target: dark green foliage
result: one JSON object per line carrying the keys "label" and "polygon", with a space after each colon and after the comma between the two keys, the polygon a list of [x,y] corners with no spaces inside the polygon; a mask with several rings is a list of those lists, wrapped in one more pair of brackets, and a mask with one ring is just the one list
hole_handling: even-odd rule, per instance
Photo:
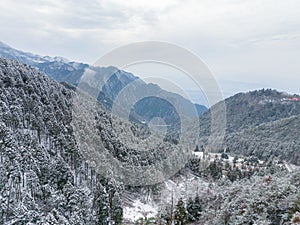
{"label": "dark green foliage", "polygon": [[98,192],[99,195],[98,196],[97,202],[98,210],[97,214],[98,218],[98,220],[97,224],[100,225],[108,225],[109,223],[109,205],[107,193],[105,193],[103,187],[101,191],[100,189]]}
{"label": "dark green foliage", "polygon": [[229,158],[227,154],[223,152],[221,155],[221,158],[224,159],[228,159]]}
{"label": "dark green foliage", "polygon": [[189,198],[187,202],[187,207],[186,207],[188,215],[188,219],[190,222],[194,222],[199,221],[199,220],[201,216],[202,207],[201,202],[199,195],[196,195],[195,199]]}
{"label": "dark green foliage", "polygon": [[215,160],[216,161],[214,161],[210,164],[208,168],[209,174],[209,175],[215,179],[217,179],[221,178],[222,174],[222,164],[221,166],[220,162]]}
{"label": "dark green foliage", "polygon": [[201,171],[201,162],[200,158],[198,158],[194,157],[190,159],[187,165],[187,167],[191,169],[193,172],[193,173],[197,174],[197,175],[201,173],[202,169]]}
{"label": "dark green foliage", "polygon": [[229,180],[233,182],[234,181],[238,179],[240,179],[244,176],[243,175],[240,169],[236,167],[233,167],[235,168],[229,170],[227,176]]}
{"label": "dark green foliage", "polygon": [[188,218],[188,214],[185,207],[185,204],[182,199],[179,199],[178,204],[177,202],[176,208],[174,214],[174,219],[175,225],[185,225],[187,222]]}

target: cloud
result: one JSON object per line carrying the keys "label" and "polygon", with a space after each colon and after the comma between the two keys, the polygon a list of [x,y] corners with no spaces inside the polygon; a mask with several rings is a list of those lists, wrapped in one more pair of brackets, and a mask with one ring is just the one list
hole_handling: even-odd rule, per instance
{"label": "cloud", "polygon": [[[184,42],[190,40],[196,45],[202,45],[195,40],[209,40],[213,42],[232,42],[245,39],[252,39],[267,35],[275,35],[285,29],[289,25],[299,20],[300,10],[300,2],[291,0],[283,2],[267,0],[263,1],[256,0],[250,1],[241,1],[237,0],[229,1],[217,0],[213,1],[205,0],[200,1],[196,0],[176,1],[172,0],[160,1],[131,0],[125,1],[112,0],[108,1],[96,0],[87,2],[67,0],[63,1],[7,0],[3,0],[1,22],[2,27],[8,27],[23,30],[41,30],[47,33],[58,33],[72,37],[77,32],[79,36],[84,36],[84,32],[94,32],[94,36],[102,35],[115,44],[146,39],[163,39],[171,41]],[[40,35],[38,31],[31,35]]]}
{"label": "cloud", "polygon": [[275,77],[273,86],[279,84],[282,72],[295,79],[300,69],[299,55],[300,41],[299,37],[300,11],[300,2],[296,0],[277,1],[273,0],[254,0],[250,1],[238,0],[182,0],[129,0],[125,1],[113,0],[93,0],[89,1],[69,0],[2,0],[0,20],[0,29],[2,41],[21,49],[46,55],[60,55],[71,59],[93,63],[103,54],[113,48],[125,44],[137,41],[150,40],[159,40],[174,43],[193,51],[205,60],[219,78],[232,79],[245,81],[253,79],[264,82],[269,81],[271,77]]}

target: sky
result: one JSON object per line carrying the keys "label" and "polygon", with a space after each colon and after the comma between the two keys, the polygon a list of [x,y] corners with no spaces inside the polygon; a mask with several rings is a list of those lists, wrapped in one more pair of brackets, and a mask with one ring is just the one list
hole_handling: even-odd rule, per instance
{"label": "sky", "polygon": [[[208,66],[218,81],[222,82],[223,88],[227,85],[229,91],[233,89],[242,90],[249,88],[268,87],[275,88],[293,93],[300,93],[299,87],[300,79],[300,0],[198,0],[123,0],[92,0],[88,1],[66,0],[1,0],[0,28],[1,40],[15,48],[43,55],[56,56],[62,56],[71,60],[85,62],[93,64],[99,57],[117,47],[134,42],[154,40],[172,43],[189,50],[201,58]],[[143,76],[143,69],[132,68],[132,71],[139,71],[139,76]]]}

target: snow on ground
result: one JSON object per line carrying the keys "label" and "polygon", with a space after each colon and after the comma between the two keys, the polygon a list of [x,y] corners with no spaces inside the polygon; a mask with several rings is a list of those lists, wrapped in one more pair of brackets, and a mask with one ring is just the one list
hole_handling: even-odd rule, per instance
{"label": "snow on ground", "polygon": [[[178,201],[180,197],[185,201],[190,197],[194,198],[198,194],[212,193],[214,189],[213,187],[215,184],[204,179],[196,176],[187,169],[182,171],[170,179],[167,180],[163,183],[158,186],[159,190],[159,196],[154,196],[150,189],[144,188],[141,189],[137,192],[126,192],[125,197],[126,206],[124,208],[124,220],[130,224],[131,224],[140,218],[146,218],[154,217],[160,212],[165,209],[166,205],[172,205],[172,199],[175,206]],[[300,169],[300,167],[285,162],[285,165],[290,172]],[[214,160],[216,156],[221,157],[221,154],[217,153],[209,153],[207,159]],[[195,152],[195,157],[203,158],[203,152]],[[228,160],[222,159],[228,162],[233,165],[234,157],[230,156]],[[242,158],[237,158],[237,166],[245,160]],[[263,160],[258,162],[262,164]]]}
{"label": "snow on ground", "polygon": [[297,171],[300,170],[300,166],[296,166],[296,165],[285,162],[284,164],[286,168],[289,172]]}
{"label": "snow on ground", "polygon": [[203,157],[204,152],[194,152],[194,155],[199,158],[202,159]]}
{"label": "snow on ground", "polygon": [[190,197],[194,198],[198,193],[207,191],[209,183],[198,177],[192,174],[192,173],[187,172],[183,175],[180,175],[172,179],[165,181],[165,187],[161,192],[161,201],[165,203],[165,204],[169,203],[170,204],[173,197],[173,200],[175,204],[176,204],[179,199],[180,198],[184,198],[182,199],[186,200]]}
{"label": "snow on ground", "polygon": [[156,216],[158,212],[158,208],[156,204],[155,203],[151,201],[147,203],[144,203],[139,200],[141,199],[136,199],[130,207],[128,206],[123,209],[123,211],[124,219],[129,221],[133,222],[139,219],[139,218],[143,218],[148,217],[146,218],[154,217]]}
{"label": "snow on ground", "polygon": [[150,192],[145,190],[140,190],[139,194],[127,192],[126,195],[126,205],[123,212],[124,214],[124,221],[132,223],[138,219],[148,217],[146,218],[155,217],[161,210],[165,209],[165,206],[172,204],[172,198],[174,206],[178,201],[180,197],[186,200],[190,197],[194,198],[197,193],[203,192],[207,192],[209,189],[209,183],[198,177],[192,174],[188,171],[185,171],[183,174],[177,175],[171,179],[166,180],[164,183],[159,185],[160,192],[159,198],[155,196]]}

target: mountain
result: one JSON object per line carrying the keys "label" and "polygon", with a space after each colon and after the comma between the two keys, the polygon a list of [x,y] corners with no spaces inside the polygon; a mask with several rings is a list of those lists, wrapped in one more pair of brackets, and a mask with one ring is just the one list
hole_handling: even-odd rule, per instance
{"label": "mountain", "polygon": [[[149,138],[149,130],[142,126],[122,119],[114,115],[101,105],[91,100],[89,96],[69,84],[62,85],[50,79],[34,67],[10,60],[0,59],[0,213],[0,224],[52,225],[95,224],[169,224],[173,222],[184,224],[203,222],[203,224],[289,224],[299,220],[300,195],[299,190],[299,173],[295,172],[289,173],[279,166],[273,165],[271,161],[262,165],[253,166],[238,159],[241,165],[232,166],[221,158],[212,160],[208,158],[210,174],[214,175],[218,166],[223,166],[224,176],[216,180],[196,175],[185,168],[156,185],[147,185],[147,180],[156,179],[161,166],[158,162],[164,160],[173,152],[178,152],[171,160],[176,164],[182,157],[178,150],[185,152],[185,146],[176,145],[160,139],[155,136]],[[270,134],[266,135],[267,140],[274,135],[283,141],[297,137],[299,117],[295,116],[262,125],[252,130],[264,135],[263,129],[271,129]],[[104,164],[100,171],[95,165],[104,159],[118,159],[131,174],[130,178],[142,186],[134,187],[127,180],[117,176],[111,166]],[[141,170],[148,166],[154,170],[144,174],[145,180],[139,181],[135,170]],[[234,181],[226,179],[226,169],[235,177]],[[257,137],[250,132],[242,129],[244,137]],[[196,159],[193,164],[197,168],[203,159]],[[164,169],[172,170],[171,164],[166,164]],[[90,154],[93,148],[100,151]],[[96,154],[104,150],[104,154]],[[112,158],[106,158],[107,153]],[[125,217],[129,221],[123,221]]]}
{"label": "mountain", "polygon": [[[113,178],[108,180],[95,173],[85,162],[76,144],[71,125],[72,113],[71,109],[74,92],[68,90],[32,67],[15,61],[0,59],[0,87],[1,91],[0,98],[0,150],[1,154],[0,165],[0,200],[1,204],[0,211],[0,224],[96,224],[108,218],[103,215],[115,215],[113,220],[119,221],[122,216],[122,210],[120,206],[120,198],[117,189],[121,184],[116,184]],[[116,208],[108,207],[110,200],[116,203]],[[110,199],[104,192],[111,195]],[[107,207],[105,212],[104,207]]]}
{"label": "mountain", "polygon": [[[160,100],[160,97],[138,99],[141,95],[143,97],[145,92],[149,96],[153,96],[158,95],[176,102],[176,104],[182,105],[182,110],[184,110],[184,114],[189,114],[192,116],[197,116],[194,114],[192,115],[188,109],[194,107],[199,115],[203,114],[207,109],[206,107],[198,104],[194,104],[180,95],[163,90],[158,85],[148,84],[132,74],[114,67],[96,67],[86,64],[69,61],[60,57],[56,57],[52,58],[47,56],[40,56],[29,53],[26,53],[12,48],[4,43],[0,43],[0,57],[16,60],[36,67],[50,77],[58,82],[62,82],[77,86],[82,78],[83,74],[87,73],[92,74],[97,81],[97,87],[90,87],[91,91],[96,88],[98,92],[98,101],[111,110],[117,97],[126,86],[134,90],[140,90],[140,92],[130,93],[139,100],[133,105],[137,112],[132,112],[130,117],[136,122],[146,121],[149,122],[152,118],[160,116],[169,123],[178,123],[178,115],[165,102]],[[121,103],[125,106],[130,105],[133,98],[124,98],[125,102]],[[141,112],[147,112],[147,115],[146,115]],[[102,87],[99,91],[98,87]]]}
{"label": "mountain", "polygon": [[300,96],[296,95],[292,95],[274,90],[270,89],[263,89],[244,93],[239,93],[220,102],[210,108],[210,110],[203,114],[200,118],[201,126],[206,129],[202,129],[202,136],[206,136],[209,132],[210,126],[210,111],[217,109],[220,105],[225,103],[226,109],[226,124],[227,122],[226,131],[227,133],[236,132],[248,128],[254,127],[264,123],[266,123],[289,117],[295,115],[300,115]]}
{"label": "mountain", "polygon": [[[0,175],[1,224],[120,224],[122,217],[122,207],[121,194],[125,186],[146,185],[162,181],[176,173],[185,162],[185,146],[179,144],[175,145],[158,137],[143,127],[129,122],[110,113],[106,108],[90,99],[86,94],[69,89],[49,78],[34,67],[10,60],[0,59]],[[114,162],[118,162],[122,165],[121,170],[117,171]],[[166,173],[160,173],[167,167]]]}
{"label": "mountain", "polygon": [[299,132],[300,126],[300,116],[298,115],[268,123],[263,124],[253,128],[245,129],[239,132],[235,132],[227,135],[226,137],[224,146],[226,147],[228,152],[250,156],[255,156],[261,159],[266,161],[275,157],[283,161],[286,161],[300,166],[300,136]]}
{"label": "mountain", "polygon": [[265,123],[275,121],[283,118],[287,118],[291,116],[300,114],[300,97],[297,95],[292,95],[274,90],[270,89],[263,89],[261,90],[248,92],[235,95],[232,97],[225,100],[227,111],[228,131],[230,132],[259,125]]}
{"label": "mountain", "polygon": [[[240,93],[228,98],[224,101],[226,108],[226,117],[227,123],[226,128],[225,139],[221,149],[214,149],[214,151],[222,151],[225,149],[235,154],[239,154],[249,156],[253,155],[264,161],[271,157],[278,157],[279,159],[288,161],[298,165],[300,164],[299,157],[299,142],[300,138],[298,130],[298,126],[300,111],[300,97],[297,95],[293,95],[269,89],[262,89],[262,90]],[[219,102],[200,117],[201,138],[205,143],[210,133],[210,111],[218,108],[224,102]]]}
{"label": "mountain", "polygon": [[26,52],[23,52],[10,47],[10,46],[0,41],[0,46],[1,52],[0,54],[2,58],[7,58],[20,61],[30,65],[33,64],[39,64],[57,61],[58,62],[62,62],[66,63],[69,61],[68,60],[61,57],[56,57],[52,58],[47,56],[44,57],[30,53]]}

